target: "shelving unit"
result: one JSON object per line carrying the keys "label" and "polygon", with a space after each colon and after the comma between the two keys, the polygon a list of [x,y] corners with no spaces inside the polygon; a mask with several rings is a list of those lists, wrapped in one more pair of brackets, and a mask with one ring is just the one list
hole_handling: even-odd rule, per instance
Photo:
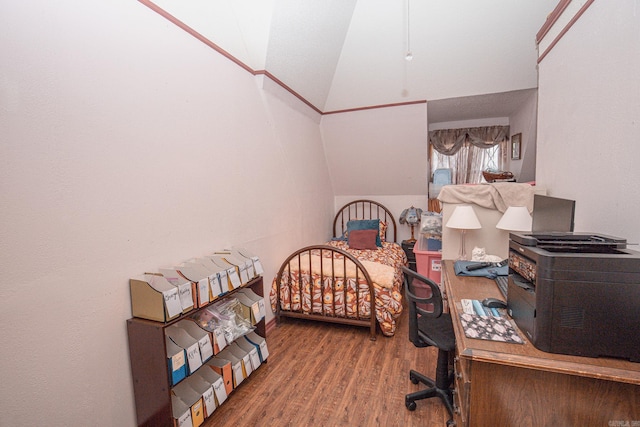
{"label": "shelving unit", "polygon": [[[208,305],[184,314],[166,323],[159,322],[138,318],[127,319],[127,326],[132,375],[133,379],[138,426],[173,426],[173,421],[171,403],[171,383],[166,354],[165,329],[176,322],[189,318],[200,311],[206,309]],[[249,281],[246,285],[227,293],[213,302],[233,296],[239,289],[248,288],[264,299],[263,278],[259,276]],[[265,318],[255,325],[255,332],[262,337],[266,338]]]}

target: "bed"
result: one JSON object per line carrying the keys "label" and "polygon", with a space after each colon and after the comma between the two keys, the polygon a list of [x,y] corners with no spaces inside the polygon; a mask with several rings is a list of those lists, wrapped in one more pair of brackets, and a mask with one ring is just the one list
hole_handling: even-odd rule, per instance
{"label": "bed", "polygon": [[[270,295],[270,302],[278,324],[283,316],[369,327],[371,340],[376,340],[377,325],[384,336],[393,336],[396,329],[396,321],[402,312],[402,289],[403,279],[401,267],[407,265],[407,257],[401,246],[396,243],[397,232],[395,219],[387,208],[373,200],[356,200],[345,205],[336,214],[333,224],[333,239],[322,244],[309,246],[296,250],[285,259],[273,280]],[[373,316],[371,306],[372,299],[374,303]]]}

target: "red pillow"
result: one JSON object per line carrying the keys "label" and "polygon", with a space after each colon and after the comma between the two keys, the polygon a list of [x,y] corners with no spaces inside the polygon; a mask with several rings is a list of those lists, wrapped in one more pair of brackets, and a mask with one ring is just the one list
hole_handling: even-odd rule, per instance
{"label": "red pillow", "polygon": [[349,249],[357,249],[361,250],[366,249],[377,249],[376,241],[379,234],[379,231],[375,229],[365,229],[361,230],[352,230],[349,232],[348,239]]}

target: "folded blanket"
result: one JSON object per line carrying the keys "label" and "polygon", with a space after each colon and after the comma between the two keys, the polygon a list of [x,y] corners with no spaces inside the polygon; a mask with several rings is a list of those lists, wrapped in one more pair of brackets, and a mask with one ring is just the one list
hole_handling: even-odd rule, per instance
{"label": "folded blanket", "polygon": [[[324,275],[335,275],[335,277],[340,277],[355,278],[356,274],[356,265],[350,260],[346,260],[346,267],[344,260],[321,257],[318,255],[311,255],[311,274],[317,274],[324,273]],[[372,281],[381,287],[389,289],[393,287],[394,275],[394,267],[371,261],[362,260],[360,261],[368,273]],[[300,266],[302,272],[309,273],[309,254],[302,254],[300,257]],[[298,259],[295,258],[290,262],[291,270],[298,270]],[[363,277],[361,272],[358,277]]]}
{"label": "folded blanket", "polygon": [[501,212],[505,212],[508,206],[526,206],[531,213],[533,206],[533,201],[534,189],[530,184],[501,182],[503,183],[497,183],[473,185],[449,185],[443,187],[438,197],[441,202],[448,203],[472,203],[488,209],[496,209]]}

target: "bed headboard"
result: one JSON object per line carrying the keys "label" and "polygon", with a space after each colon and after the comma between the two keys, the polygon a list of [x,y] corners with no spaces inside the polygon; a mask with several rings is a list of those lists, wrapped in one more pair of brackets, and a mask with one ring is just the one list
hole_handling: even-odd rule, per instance
{"label": "bed headboard", "polygon": [[389,242],[396,242],[397,238],[397,228],[395,219],[389,210],[380,203],[370,200],[361,199],[350,202],[339,209],[334,219],[333,226],[333,237],[337,237],[342,235],[349,220],[364,219],[379,219],[387,223],[387,228],[385,234],[385,240]]}

